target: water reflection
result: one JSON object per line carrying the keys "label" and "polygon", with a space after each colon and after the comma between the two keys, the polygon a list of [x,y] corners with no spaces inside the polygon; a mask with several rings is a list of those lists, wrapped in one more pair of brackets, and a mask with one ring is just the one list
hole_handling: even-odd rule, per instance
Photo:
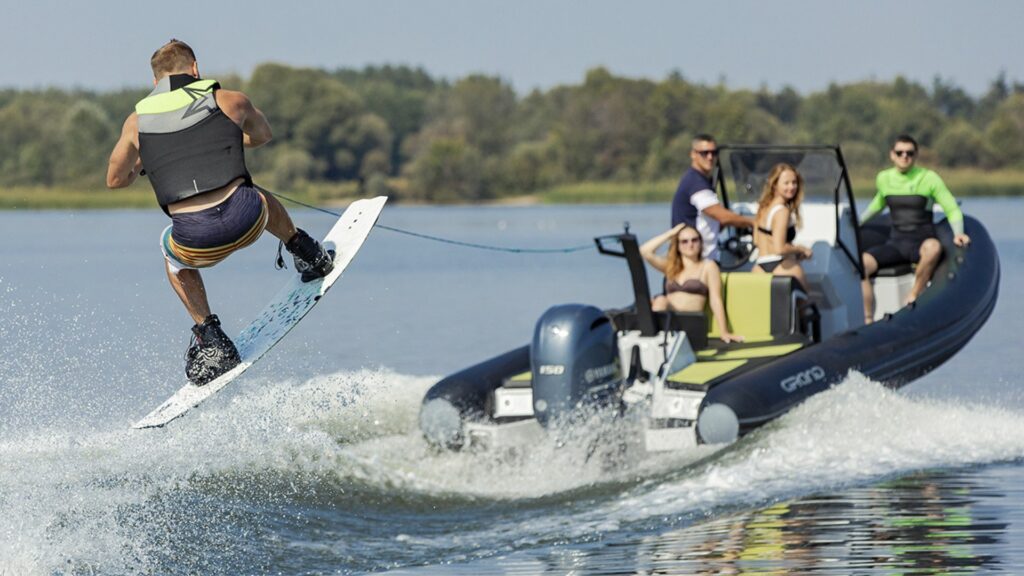
{"label": "water reflection", "polygon": [[[984,471],[926,472],[870,487],[850,489],[830,496],[812,496],[744,513],[730,514],[663,533],[611,541],[596,541],[522,552],[466,565],[445,567],[444,574],[647,574],[744,574],[753,575],[814,574],[939,574],[999,571],[1007,549],[1007,518],[1021,494],[1008,494],[987,484]],[[436,568],[429,568],[415,573],[435,573]]]}
{"label": "water reflection", "polygon": [[[927,574],[969,571],[998,564],[998,557],[990,549],[1004,540],[1007,525],[979,507],[977,482],[972,478],[951,473],[917,475],[867,488],[849,490],[838,495],[808,498],[777,504],[757,511],[732,516],[643,539],[638,549],[636,568],[639,573],[681,572],[703,574],[771,574],[833,572],[840,569],[854,573],[877,571]],[[1000,496],[988,493],[987,498]]]}

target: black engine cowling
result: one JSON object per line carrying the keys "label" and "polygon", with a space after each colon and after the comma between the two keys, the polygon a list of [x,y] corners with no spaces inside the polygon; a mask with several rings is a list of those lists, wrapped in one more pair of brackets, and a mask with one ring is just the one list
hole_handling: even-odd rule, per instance
{"label": "black engine cowling", "polygon": [[602,405],[617,401],[617,392],[621,379],[614,330],[607,316],[599,309],[589,305],[565,304],[549,308],[537,322],[530,349],[534,413],[538,422],[545,427],[556,421],[568,418],[580,407]]}

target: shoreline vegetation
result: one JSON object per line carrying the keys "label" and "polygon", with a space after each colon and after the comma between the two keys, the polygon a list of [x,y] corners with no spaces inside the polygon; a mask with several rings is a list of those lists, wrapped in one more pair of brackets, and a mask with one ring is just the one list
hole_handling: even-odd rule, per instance
{"label": "shoreline vegetation", "polygon": [[[398,191],[399,203],[407,205],[441,205],[464,204],[489,205],[582,204],[615,204],[670,203],[678,182],[674,178],[647,182],[613,182],[591,181],[558,185],[528,193],[508,194],[484,201],[438,203],[404,199],[400,191],[407,184],[400,179],[388,182],[388,191]],[[82,210],[105,209],[157,209],[155,197],[146,180],[140,180],[128,189],[114,190],[103,188],[56,186],[16,186],[0,187],[0,210]],[[936,170],[956,197],[997,197],[1024,196],[1024,170],[984,170],[976,168],[937,168]],[[343,207],[353,200],[365,196],[354,181],[337,184],[308,184],[289,191],[273,190],[300,201],[320,208]],[[851,183],[856,198],[866,201],[874,195],[874,172],[853,174]]]}
{"label": "shoreline vegetation", "polygon": [[[246,165],[261,185],[315,205],[343,205],[345,199],[386,195],[406,205],[475,204],[668,202],[687,164],[694,135],[712,133],[719,143],[776,144],[838,143],[857,180],[854,191],[869,195],[875,171],[889,165],[888,152],[895,135],[912,134],[921,145],[920,165],[938,170],[957,196],[1024,194],[1024,83],[998,75],[984,94],[972,95],[941,76],[926,85],[900,77],[830,85],[804,94],[790,87],[747,89],[688,81],[679,70],[658,79],[619,76],[600,66],[586,71],[580,81],[519,94],[501,77],[475,74],[452,80],[432,76],[423,69],[400,65],[328,70],[267,63],[257,66],[249,77],[213,75],[225,89],[243,90],[269,119],[275,136],[267,145],[246,152]],[[156,206],[144,181],[124,191],[105,191],[105,168],[125,118],[150,89],[142,77],[137,88],[105,92],[51,88],[34,90],[0,89],[0,208],[120,208]]]}

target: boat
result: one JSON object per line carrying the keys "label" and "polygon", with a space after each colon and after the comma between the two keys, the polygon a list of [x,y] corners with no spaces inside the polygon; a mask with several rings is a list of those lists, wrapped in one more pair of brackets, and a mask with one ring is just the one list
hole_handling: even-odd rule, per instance
{"label": "boat", "polygon": [[845,380],[853,370],[890,388],[899,388],[930,372],[963,348],[990,316],[997,300],[1000,269],[997,251],[983,224],[966,214],[964,227],[972,242],[966,247],[955,246],[945,215],[935,207],[936,228],[945,253],[928,287],[911,306],[903,306],[914,278],[911,265],[881,270],[873,280],[876,296],[875,322],[865,323],[861,287],[864,271],[859,255],[874,242],[884,241],[890,227],[885,216],[860,226],[848,171],[839,146],[722,146],[711,178],[723,204],[736,212],[752,216],[770,169],[782,161],[795,166],[806,180],[801,226],[794,243],[813,248],[813,257],[802,262],[808,282],[807,292],[792,278],[752,272],[752,238],[742,230],[730,230],[721,238],[723,297],[731,332],[745,336],[744,343],[722,343],[709,310],[702,313],[652,312],[649,282],[636,237],[630,231],[594,238],[599,253],[625,260],[636,301],[630,307],[607,310],[584,304],[558,304],[539,318],[529,343],[445,377],[428,390],[421,405],[419,424],[426,441],[443,450],[525,448],[551,432],[582,424],[580,415],[597,411],[610,419],[640,413],[643,447],[650,452],[690,449],[701,444],[727,444],[786,413],[801,402]]}

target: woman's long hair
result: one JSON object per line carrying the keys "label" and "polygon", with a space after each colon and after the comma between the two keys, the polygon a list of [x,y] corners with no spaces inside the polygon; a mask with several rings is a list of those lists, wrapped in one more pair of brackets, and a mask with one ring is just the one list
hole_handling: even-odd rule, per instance
{"label": "woman's long hair", "polygon": [[672,239],[668,249],[667,264],[665,272],[666,278],[673,281],[685,270],[685,264],[678,246],[678,239],[684,230],[691,229],[697,232],[698,244],[699,249],[697,255],[697,260],[700,261],[703,257],[703,238],[699,232],[694,228],[690,226],[684,226]]}
{"label": "woman's long hair", "polygon": [[784,172],[789,170],[795,174],[797,181],[797,193],[792,200],[787,200],[785,204],[795,219],[797,228],[803,227],[800,212],[800,206],[802,202],[804,193],[804,181],[802,176],[795,167],[787,163],[779,163],[773,167],[764,185],[761,197],[758,202],[758,208],[756,218],[755,228],[760,227],[762,216],[771,204],[774,197],[774,190]]}

